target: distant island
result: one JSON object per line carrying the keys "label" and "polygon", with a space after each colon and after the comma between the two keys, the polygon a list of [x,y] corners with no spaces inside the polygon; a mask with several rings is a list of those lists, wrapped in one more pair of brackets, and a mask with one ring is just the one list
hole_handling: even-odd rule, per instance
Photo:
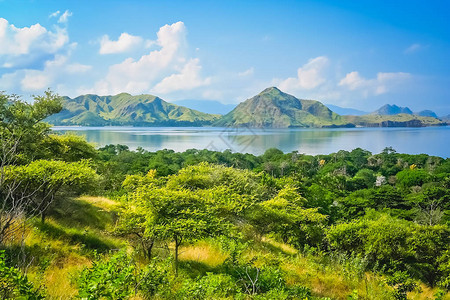
{"label": "distant island", "polygon": [[208,113],[167,102],[157,96],[149,95],[143,95],[133,96],[127,93],[123,93],[113,96],[100,96],[91,94],[79,96],[75,98],[63,97],[63,109],[60,113],[53,115],[46,119],[48,123],[59,126],[188,126],[252,127],[257,128],[326,128],[349,127],[410,127],[441,126],[448,125],[445,121],[438,118],[434,112],[427,110],[414,114],[409,108],[392,105],[386,105],[374,112],[362,115],[341,115],[336,113],[319,101],[299,99],[281,91],[275,87],[270,87],[253,97],[241,103],[225,115],[213,114]]}

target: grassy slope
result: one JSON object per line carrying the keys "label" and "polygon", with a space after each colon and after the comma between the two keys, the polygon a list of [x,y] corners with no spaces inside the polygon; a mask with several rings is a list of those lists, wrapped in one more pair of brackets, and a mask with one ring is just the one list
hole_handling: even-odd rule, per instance
{"label": "grassy slope", "polygon": [[53,115],[47,119],[48,123],[59,125],[82,125],[89,126],[96,125],[100,126],[105,125],[146,125],[175,122],[193,123],[197,122],[209,123],[218,119],[219,115],[208,114],[166,102],[158,97],[151,95],[142,95],[134,96],[124,93],[113,96],[84,95],[71,99],[65,96],[63,102],[64,110],[60,113]]}
{"label": "grassy slope", "polygon": [[[47,287],[47,299],[68,299],[76,295],[77,291],[71,278],[75,277],[85,266],[89,266],[94,255],[94,251],[105,252],[109,250],[129,247],[127,241],[121,238],[112,236],[109,232],[113,225],[117,214],[117,206],[116,202],[100,197],[81,197],[67,202],[66,209],[54,212],[44,227],[38,220],[30,228],[26,240],[26,248],[27,258],[35,257],[29,271],[30,278],[37,283],[39,282]],[[243,254],[246,261],[256,257],[256,264],[262,265],[269,261],[279,261],[281,268],[286,272],[286,280],[288,284],[300,284],[311,289],[314,296],[329,297],[333,299],[346,299],[355,291],[365,299],[389,299],[388,290],[382,278],[369,273],[359,272],[359,267],[357,263],[349,263],[343,264],[337,259],[315,254],[300,254],[293,248],[285,244],[279,243],[267,238],[259,240],[254,240]],[[182,276],[196,277],[198,275],[221,270],[221,265],[229,255],[223,252],[215,240],[206,240],[182,248],[180,252],[180,264]],[[421,284],[422,293],[414,292],[409,295],[411,299],[432,299],[435,291]],[[14,250],[15,245],[10,245],[10,249]],[[443,299],[450,299],[449,294]]]}
{"label": "grassy slope", "polygon": [[388,121],[397,122],[404,122],[419,121],[424,125],[422,126],[427,126],[442,125],[442,122],[438,119],[431,117],[426,117],[414,115],[407,114],[387,115],[374,115],[368,114],[370,115],[354,116],[342,116],[347,122],[352,123],[359,125],[365,126],[368,124],[375,124]]}
{"label": "grassy slope", "polygon": [[223,117],[215,123],[218,126],[235,126],[268,127],[282,128],[291,127],[316,127],[329,126],[334,124],[339,125],[343,125],[340,116],[334,113],[321,103],[313,100],[301,100],[291,95],[282,92],[278,89],[273,87],[266,89],[257,95],[241,103],[232,111]]}

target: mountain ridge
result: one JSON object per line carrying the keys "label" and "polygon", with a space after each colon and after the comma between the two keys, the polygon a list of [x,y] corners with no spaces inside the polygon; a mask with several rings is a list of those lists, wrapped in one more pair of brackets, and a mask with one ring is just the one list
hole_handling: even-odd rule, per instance
{"label": "mountain ridge", "polygon": [[145,94],[133,96],[127,93],[122,93],[112,96],[100,96],[93,94],[82,95],[74,98],[63,97],[63,110],[59,113],[51,116],[45,120],[53,125],[78,125],[95,126],[118,125],[151,126],[199,126],[208,125],[219,118],[219,115],[208,114],[181,106],[167,102],[157,96]]}
{"label": "mountain ridge", "polygon": [[[393,105],[385,105],[373,113],[362,115],[339,115],[322,103],[315,100],[299,99],[292,95],[283,92],[275,87],[268,87],[258,94],[242,102],[226,115],[210,114],[165,101],[157,96],[146,94],[133,96],[127,93],[122,93],[112,96],[100,96],[93,94],[81,95],[75,98],[63,97],[63,110],[59,113],[51,116],[45,120],[54,125],[110,126],[212,126],[235,127],[280,128],[310,127],[323,128],[346,127],[415,127],[443,125],[447,124],[432,116],[433,111],[421,111],[426,116],[414,115],[410,109]],[[399,111],[402,113],[392,114]]]}

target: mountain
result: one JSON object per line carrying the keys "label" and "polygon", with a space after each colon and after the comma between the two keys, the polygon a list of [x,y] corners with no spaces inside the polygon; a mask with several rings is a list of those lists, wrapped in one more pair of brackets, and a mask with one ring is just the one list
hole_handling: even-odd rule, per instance
{"label": "mountain", "polygon": [[[396,106],[385,106],[380,112],[385,114],[372,114],[357,116],[353,115],[341,116],[332,111],[319,101],[311,100],[302,100],[281,91],[275,87],[271,87],[266,89],[257,95],[241,103],[233,110],[214,123],[215,126],[246,127],[273,128],[304,127],[415,127],[444,125],[446,124],[435,118],[412,115],[412,113],[409,109]],[[384,115],[388,112],[392,113],[395,111],[410,112],[391,115]]]}
{"label": "mountain", "polygon": [[268,127],[278,128],[297,127],[315,127],[342,126],[346,125],[340,116],[318,101],[310,100],[301,100],[291,95],[284,93],[274,86],[266,89],[257,95],[241,103],[233,110],[217,121],[214,125],[219,126],[238,126],[259,127],[263,128]]}
{"label": "mountain", "polygon": [[[374,113],[360,116],[350,115],[342,116],[332,111],[320,102],[313,100],[302,100],[281,91],[275,87],[266,89],[257,95],[241,103],[224,116],[206,113],[167,102],[156,96],[150,95],[142,95],[134,96],[124,93],[113,96],[83,95],[75,98],[63,97],[63,110],[59,113],[51,116],[45,120],[54,125],[109,126],[220,126],[275,128],[302,127],[414,127],[442,125],[447,124],[433,117],[412,115],[409,109],[395,106],[385,106],[379,110],[382,114]],[[389,115],[385,113],[405,110],[407,113]]]}
{"label": "mountain", "polygon": [[358,127],[414,127],[437,126],[443,126],[447,124],[436,118],[400,113],[402,114],[388,115],[383,115],[371,114],[359,116],[343,116],[346,122],[354,124]]}
{"label": "mountain", "polygon": [[442,119],[443,121],[448,123],[449,125],[450,123],[450,113],[449,115],[443,116],[440,117],[441,121]]}
{"label": "mountain", "polygon": [[415,115],[429,117],[438,118],[437,114],[434,112],[430,110],[425,110],[418,112],[414,113]]}
{"label": "mountain", "polygon": [[195,110],[169,103],[156,96],[150,95],[143,95],[133,96],[127,93],[122,93],[114,96],[83,95],[72,99],[68,97],[63,97],[63,109],[60,113],[53,115],[45,120],[51,124],[56,125],[108,126],[115,125],[150,126],[196,126],[209,125],[218,119],[220,115],[214,115],[205,113]]}
{"label": "mountain", "polygon": [[236,107],[236,104],[224,104],[218,101],[208,100],[179,100],[170,102],[177,105],[187,107],[199,111],[210,114],[218,114],[225,115]]}
{"label": "mountain", "polygon": [[368,114],[368,112],[363,111],[351,108],[345,108],[330,104],[326,104],[326,106],[334,112],[340,115],[361,115]]}
{"label": "mountain", "polygon": [[413,114],[413,112],[407,107],[400,107],[396,105],[392,105],[386,104],[377,110],[371,113],[371,114],[378,115],[387,115],[406,114]]}

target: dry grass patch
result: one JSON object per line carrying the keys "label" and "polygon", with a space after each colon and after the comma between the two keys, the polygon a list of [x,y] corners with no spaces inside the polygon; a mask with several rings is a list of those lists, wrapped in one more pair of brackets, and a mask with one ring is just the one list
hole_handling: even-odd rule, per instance
{"label": "dry grass patch", "polygon": [[76,199],[78,199],[89,203],[95,206],[103,209],[110,212],[114,210],[118,207],[118,203],[117,202],[112,200],[105,197],[95,196],[82,196],[78,198]]}
{"label": "dry grass patch", "polygon": [[228,255],[224,253],[215,247],[214,247],[206,242],[200,242],[193,245],[185,246],[180,249],[180,253],[179,257],[180,261],[194,261],[202,263],[208,266],[213,268],[218,266],[222,264],[228,256]]}

